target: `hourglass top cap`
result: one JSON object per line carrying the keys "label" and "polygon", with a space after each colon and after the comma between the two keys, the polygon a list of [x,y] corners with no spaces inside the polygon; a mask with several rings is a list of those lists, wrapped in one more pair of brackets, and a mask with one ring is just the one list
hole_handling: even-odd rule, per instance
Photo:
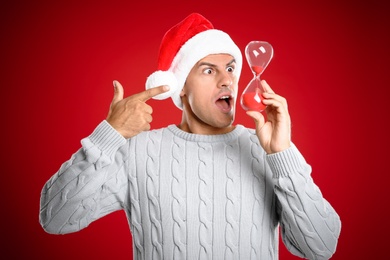
{"label": "hourglass top cap", "polygon": [[240,50],[228,34],[220,30],[215,29],[211,22],[201,15],[197,13],[193,13],[168,30],[165,34],[160,45],[157,70],[150,75],[146,81],[146,89],[166,85],[170,87],[169,91],[154,97],[156,99],[164,99],[171,97],[174,103],[178,108],[182,109],[182,105],[180,97],[180,93],[183,87],[187,77],[194,65],[203,58],[211,54],[229,54],[233,56],[236,62],[236,66],[235,73],[238,80],[240,75],[242,66],[242,55]]}

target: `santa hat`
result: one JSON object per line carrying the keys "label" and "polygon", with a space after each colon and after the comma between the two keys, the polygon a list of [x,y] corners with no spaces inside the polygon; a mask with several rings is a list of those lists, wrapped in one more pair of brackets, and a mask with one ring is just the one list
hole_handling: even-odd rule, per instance
{"label": "santa hat", "polygon": [[179,23],[166,32],[163,38],[160,46],[157,71],[153,72],[147,79],[146,84],[146,89],[166,85],[170,87],[169,91],[161,94],[154,97],[154,99],[164,99],[171,97],[174,103],[178,108],[182,109],[182,103],[180,97],[180,93],[185,83],[187,77],[193,67],[198,61],[211,54],[230,54],[235,58],[236,64],[234,72],[238,80],[242,66],[242,56],[240,50],[232,40],[229,35],[222,31],[214,29],[213,25],[208,20],[198,13],[192,13]]}

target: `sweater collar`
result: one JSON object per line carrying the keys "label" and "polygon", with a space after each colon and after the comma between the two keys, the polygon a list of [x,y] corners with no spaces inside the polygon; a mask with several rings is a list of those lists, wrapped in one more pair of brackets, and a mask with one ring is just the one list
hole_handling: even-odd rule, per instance
{"label": "sweater collar", "polygon": [[237,138],[240,134],[244,128],[242,125],[236,125],[236,126],[234,130],[228,133],[224,134],[210,135],[206,135],[194,134],[186,132],[182,130],[175,125],[169,125],[168,128],[174,135],[178,137],[187,141],[196,142],[226,142]]}

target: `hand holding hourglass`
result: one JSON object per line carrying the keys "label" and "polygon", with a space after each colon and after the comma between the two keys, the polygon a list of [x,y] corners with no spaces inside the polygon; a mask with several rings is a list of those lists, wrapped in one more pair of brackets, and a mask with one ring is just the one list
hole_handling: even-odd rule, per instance
{"label": "hand holding hourglass", "polygon": [[260,79],[260,75],[262,74],[269,63],[273,56],[273,49],[271,45],[267,42],[261,41],[252,41],[245,47],[245,53],[247,61],[254,75],[253,79],[249,83],[243,92],[241,96],[241,105],[245,111],[256,111],[261,112],[267,107],[262,103],[263,97],[264,89],[261,84]]}

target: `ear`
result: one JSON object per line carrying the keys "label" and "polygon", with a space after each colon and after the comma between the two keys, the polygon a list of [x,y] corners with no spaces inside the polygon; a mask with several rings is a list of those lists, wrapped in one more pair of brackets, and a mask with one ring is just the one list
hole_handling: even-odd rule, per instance
{"label": "ear", "polygon": [[186,96],[185,95],[184,87],[183,87],[180,93],[180,97]]}

